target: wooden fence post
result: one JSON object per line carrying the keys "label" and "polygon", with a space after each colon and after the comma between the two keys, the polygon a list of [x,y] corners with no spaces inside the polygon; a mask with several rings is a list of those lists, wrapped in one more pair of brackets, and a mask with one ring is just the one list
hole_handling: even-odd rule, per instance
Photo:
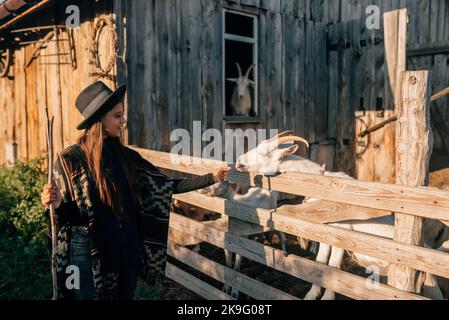
{"label": "wooden fence post", "polygon": [[385,53],[388,72],[388,76],[391,92],[393,96],[393,100],[395,105],[399,102],[401,89],[400,78],[400,73],[406,70],[406,51],[407,29],[407,9],[403,9],[387,12],[384,15],[384,33]]}
{"label": "wooden fence post", "polygon": [[[385,73],[385,88],[387,89],[384,96],[386,107],[383,112],[383,116],[379,117],[378,111],[373,108],[376,106],[367,104],[368,110],[361,112],[356,112],[356,136],[365,129],[374,127],[374,126],[395,115],[395,110],[400,96],[400,73],[406,70],[406,51],[407,29],[407,9],[401,9],[384,13],[383,22],[386,72]],[[358,138],[356,146],[356,161],[357,179],[391,183],[395,183],[395,123],[390,123],[378,131],[372,133],[368,136]]]}
{"label": "wooden fence post", "polygon": [[[401,73],[401,92],[396,112],[398,118],[396,130],[396,184],[411,186],[422,186],[428,184],[429,163],[433,145],[433,137],[430,125],[430,97],[431,71],[407,71]],[[422,219],[414,216],[395,213],[394,240],[400,242],[416,245],[420,245]],[[408,267],[397,265],[391,265],[388,274],[388,285],[411,292],[415,292],[415,279],[416,271]]]}

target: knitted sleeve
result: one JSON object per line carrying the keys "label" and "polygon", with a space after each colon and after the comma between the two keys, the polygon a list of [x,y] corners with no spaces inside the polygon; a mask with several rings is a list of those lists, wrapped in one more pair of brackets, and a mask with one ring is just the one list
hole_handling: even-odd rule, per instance
{"label": "knitted sleeve", "polygon": [[173,192],[174,194],[181,193],[189,192],[195,190],[204,188],[211,185],[215,183],[214,180],[212,172],[202,176],[186,179],[174,179],[174,187]]}

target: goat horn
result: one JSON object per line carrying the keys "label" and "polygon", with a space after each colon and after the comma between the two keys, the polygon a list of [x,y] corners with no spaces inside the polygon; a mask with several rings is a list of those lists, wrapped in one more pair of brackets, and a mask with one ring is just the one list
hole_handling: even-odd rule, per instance
{"label": "goat horn", "polygon": [[287,130],[289,131],[284,131],[269,139],[272,140],[277,139],[281,137],[288,136],[292,136],[290,135],[294,134],[294,130]]}
{"label": "goat horn", "polygon": [[249,73],[255,65],[253,63],[248,69],[246,73],[245,78],[248,78]]}
{"label": "goat horn", "polygon": [[235,63],[238,69],[239,74],[239,78],[242,77],[242,73],[240,65],[237,63]]}
{"label": "goat horn", "polygon": [[284,136],[286,137],[281,137],[278,141],[278,145],[283,144],[287,142],[303,142],[309,149],[309,145],[308,141],[303,138],[296,136]]}

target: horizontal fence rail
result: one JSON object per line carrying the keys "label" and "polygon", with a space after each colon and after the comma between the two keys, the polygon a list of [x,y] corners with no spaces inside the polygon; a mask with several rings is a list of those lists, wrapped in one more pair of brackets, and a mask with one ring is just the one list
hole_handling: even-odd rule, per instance
{"label": "horizontal fence rail", "polygon": [[211,198],[196,192],[185,194],[174,195],[175,199],[188,203],[241,220],[267,227],[290,234],[295,235],[341,248],[360,253],[387,261],[409,266],[419,270],[449,278],[449,255],[435,250],[406,244],[364,233],[341,228],[334,226],[314,223],[303,219],[282,214],[282,208],[277,211],[256,208],[217,197],[211,202]]}
{"label": "horizontal fence rail", "polygon": [[167,263],[166,274],[169,278],[177,282],[183,286],[189,289],[195,293],[207,299],[214,300],[236,300],[222,291],[202,281],[185,271],[177,267],[170,263]]}
{"label": "horizontal fence rail", "polygon": [[[253,174],[246,174],[233,170],[229,175],[229,180],[259,186],[267,189],[325,200],[392,212],[398,212],[421,217],[440,220],[449,225],[449,192],[429,187],[413,187],[375,182],[370,182],[351,179],[332,177],[296,172],[289,172],[273,177],[264,177]],[[179,163],[171,163],[170,153],[134,148],[138,152],[155,166],[166,169],[192,174],[201,175],[211,172],[216,166],[225,164],[224,162],[213,160],[191,157],[179,156]]]}
{"label": "horizontal fence rail", "polygon": [[[168,245],[168,254],[177,259],[214,279],[227,284],[251,297],[261,300],[298,300],[300,299],[282,291],[271,287],[259,281],[253,279],[236,271],[200,255],[175,243],[170,241]],[[176,238],[176,229],[170,230],[171,239]]]}
{"label": "horizontal fence rail", "polygon": [[370,289],[366,284],[367,279],[349,273],[314,261],[291,254],[286,257],[283,251],[228,233],[219,230],[212,227],[182,216],[175,213],[171,213],[170,220],[170,228],[189,234],[218,247],[227,249],[251,260],[288,274],[295,277],[321,286],[355,299],[405,299],[409,300],[424,299],[423,297],[396,289],[383,284],[379,284],[379,288],[374,289]]}

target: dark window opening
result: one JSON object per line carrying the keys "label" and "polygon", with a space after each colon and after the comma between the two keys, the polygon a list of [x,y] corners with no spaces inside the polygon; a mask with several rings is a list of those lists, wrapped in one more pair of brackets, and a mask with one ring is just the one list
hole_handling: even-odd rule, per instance
{"label": "dark window opening", "polygon": [[[249,68],[253,63],[253,45],[246,43],[229,40],[225,40],[225,48],[226,52],[225,69],[226,79],[234,79],[239,77],[238,68],[236,64],[237,62],[241,68],[242,76],[244,76]],[[226,80],[225,88],[226,110],[226,115],[231,116],[237,115],[235,110],[232,109],[231,102],[232,97],[237,85],[235,82]],[[248,89],[251,97],[251,109],[248,116],[256,116],[254,97],[254,85],[248,85]],[[248,76],[248,80],[254,81],[254,69],[253,67]]]}
{"label": "dark window opening", "polygon": [[226,21],[225,32],[228,34],[232,34],[247,37],[254,38],[254,28],[253,17],[250,17],[242,15],[229,12],[225,12],[225,17]]}
{"label": "dark window opening", "polygon": [[[223,68],[224,76],[224,84],[223,89],[224,105],[223,112],[225,117],[253,117],[257,117],[258,113],[257,98],[257,31],[256,27],[257,17],[250,15],[236,13],[224,10],[224,64]],[[244,80],[248,80],[238,86],[237,79]],[[248,72],[248,78],[245,77]],[[241,71],[239,72],[239,66]]]}

